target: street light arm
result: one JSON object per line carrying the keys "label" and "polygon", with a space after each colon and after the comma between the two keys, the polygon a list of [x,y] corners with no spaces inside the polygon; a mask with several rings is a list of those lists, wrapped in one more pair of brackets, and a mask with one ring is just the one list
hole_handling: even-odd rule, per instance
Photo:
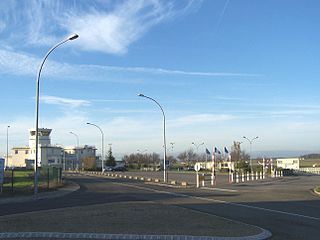
{"label": "street light arm", "polygon": [[163,109],[161,105],[154,99],[150,97],[143,94],[138,94],[138,96],[143,97],[149,99],[157,104],[161,110],[164,118],[165,120],[165,114]]}
{"label": "street light arm", "polygon": [[70,132],[70,134],[74,135],[76,137],[77,143],[77,147],[79,147],[79,139],[78,135],[73,132]]}

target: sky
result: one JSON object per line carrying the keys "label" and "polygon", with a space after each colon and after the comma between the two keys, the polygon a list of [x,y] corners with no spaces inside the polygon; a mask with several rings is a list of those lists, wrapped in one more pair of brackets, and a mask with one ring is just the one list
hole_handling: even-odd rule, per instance
{"label": "sky", "polygon": [[68,146],[77,144],[72,131],[79,136],[80,144],[95,145],[101,152],[101,136],[99,130],[85,123],[94,123],[103,129],[107,149],[111,143],[114,155],[119,158],[125,154],[135,153],[139,150],[163,153],[163,119],[161,111],[155,103],[137,95],[142,93],[157,100],[163,108],[166,116],[166,129],[168,153],[175,154],[193,147],[192,142],[196,144],[206,143],[197,150],[203,153],[206,146],[210,150],[215,146],[221,149],[225,146],[229,148],[234,141],[240,141],[243,150],[250,152],[249,142],[242,137],[250,139],[259,136],[252,144],[252,152],[260,156],[264,154],[287,151],[296,153],[319,152],[320,120],[320,101],[319,90],[320,64],[319,1],[275,0],[264,1],[254,0],[134,0],[104,0],[89,1],[33,0],[25,1],[5,0],[0,2],[0,82],[1,86],[0,151],[1,156],[6,152],[6,132],[9,124],[9,147],[28,145],[28,129],[35,127],[35,92],[37,71],[43,58],[50,48],[74,32],[80,37],[64,44],[51,53],[44,65],[40,80],[40,127],[52,128],[52,143]]}

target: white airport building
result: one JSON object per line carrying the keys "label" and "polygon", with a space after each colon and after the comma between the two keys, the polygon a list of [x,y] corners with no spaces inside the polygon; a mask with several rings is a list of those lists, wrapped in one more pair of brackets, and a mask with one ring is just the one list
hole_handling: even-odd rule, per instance
{"label": "white airport building", "polygon": [[298,170],[300,166],[299,163],[300,165],[300,158],[278,158],[280,159],[276,159],[276,164],[277,168],[288,169]]}
{"label": "white airport building", "polygon": [[[57,145],[52,145],[50,136],[52,129],[43,128],[39,128],[38,147],[38,166],[43,166],[52,165],[61,167],[67,170],[72,170],[79,169],[80,167],[81,160],[86,157],[96,157],[96,148],[93,146],[84,145],[83,147],[77,147],[73,146],[64,148],[63,146]],[[33,168],[35,160],[35,129],[29,129],[29,145],[22,147],[14,147],[11,149],[11,153],[6,159],[6,167],[20,167]]]}

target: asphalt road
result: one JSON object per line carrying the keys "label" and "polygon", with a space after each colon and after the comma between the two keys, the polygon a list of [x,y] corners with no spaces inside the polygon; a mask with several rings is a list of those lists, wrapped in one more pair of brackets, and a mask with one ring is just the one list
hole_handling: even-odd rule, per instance
{"label": "asphalt road", "polygon": [[[264,228],[272,232],[272,239],[320,239],[320,197],[311,193],[312,186],[319,184],[320,180],[319,176],[307,177],[288,177],[281,179],[273,179],[235,185],[230,185],[222,179],[226,176],[221,176],[221,181],[215,190],[187,188],[171,188],[125,179],[115,179],[96,177],[78,176],[70,178],[80,185],[80,190],[60,198],[41,200],[23,203],[0,204],[0,215],[4,219],[13,214],[32,213],[47,210],[54,216],[55,212],[76,207],[99,208],[99,204],[140,203],[151,203],[160,206],[176,207],[188,210],[189,215],[191,210],[195,213],[203,213],[213,217],[217,216]],[[193,178],[192,175],[177,176],[181,178]],[[223,224],[222,219],[215,219],[218,223]],[[239,226],[234,224],[235,232]],[[220,225],[221,229],[226,226]],[[136,211],[141,211],[137,207]],[[125,217],[120,220],[124,221]]]}

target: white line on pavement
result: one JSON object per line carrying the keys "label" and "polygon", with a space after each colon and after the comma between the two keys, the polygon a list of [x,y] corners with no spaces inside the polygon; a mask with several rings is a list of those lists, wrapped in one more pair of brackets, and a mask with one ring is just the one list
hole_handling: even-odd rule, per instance
{"label": "white line on pavement", "polygon": [[193,196],[185,194],[175,193],[161,190],[157,190],[150,188],[138,186],[130,184],[120,183],[112,182],[115,184],[117,184],[135,188],[138,189],[160,193],[167,194],[180,197],[184,197],[197,199],[205,201],[213,202],[218,203],[222,203],[240,207],[242,207],[259,210],[287,215],[292,216],[304,218],[311,220],[320,220],[320,218],[305,215],[293,213],[277,210],[259,207],[236,203],[224,201],[224,200],[211,199],[211,198]]}

